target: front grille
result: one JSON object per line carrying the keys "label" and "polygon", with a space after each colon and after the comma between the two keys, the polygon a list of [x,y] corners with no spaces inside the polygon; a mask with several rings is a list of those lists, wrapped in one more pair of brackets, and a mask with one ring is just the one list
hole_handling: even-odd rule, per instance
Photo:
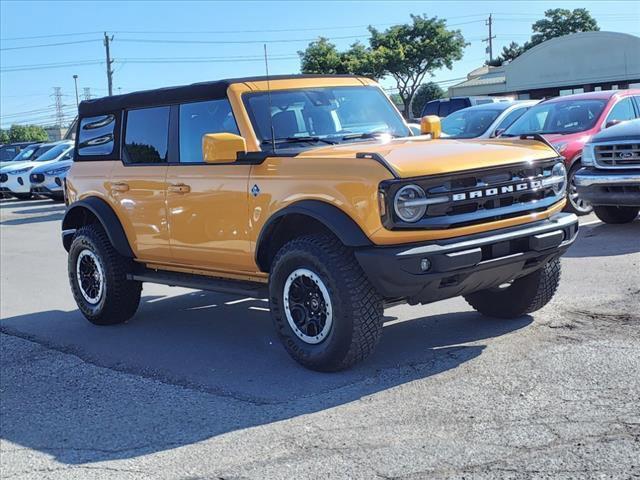
{"label": "front grille", "polygon": [[7,182],[8,178],[8,175],[4,173],[0,174],[0,182],[2,183]]}
{"label": "front grille", "polygon": [[640,142],[636,142],[601,144],[595,144],[595,160],[598,166],[605,168],[640,168]]}
{"label": "front grille", "polygon": [[[485,223],[514,217],[545,210],[563,198],[555,193],[551,185],[546,186],[541,181],[550,177],[553,166],[561,160],[554,159],[533,164],[527,163],[476,171],[461,172],[452,175],[429,177],[409,182],[420,185],[425,191],[428,198],[449,197],[448,201],[428,206],[425,216],[416,223],[403,223],[396,218],[391,207],[389,216],[382,219],[386,227],[392,229],[440,229],[455,228]],[[389,186],[386,195],[392,202],[398,189],[410,181],[404,181]]]}
{"label": "front grille", "polygon": [[37,173],[35,174],[31,174],[30,177],[30,181],[33,183],[40,183],[44,182],[45,178],[44,174]]}

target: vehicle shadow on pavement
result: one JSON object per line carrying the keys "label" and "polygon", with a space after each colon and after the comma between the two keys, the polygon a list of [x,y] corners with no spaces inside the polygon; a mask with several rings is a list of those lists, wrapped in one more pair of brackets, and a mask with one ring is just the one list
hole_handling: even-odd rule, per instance
{"label": "vehicle shadow on pavement", "polygon": [[592,225],[585,227],[580,227],[578,238],[574,244],[563,256],[570,258],[613,256],[624,255],[632,253],[640,252],[640,219],[631,223],[618,225],[610,224],[602,224]]}
{"label": "vehicle shadow on pavement", "polygon": [[[16,355],[16,368],[10,358],[3,365],[2,438],[56,457],[58,461],[73,464],[129,458],[191,444],[232,431],[260,426],[358,401],[369,395],[451,370],[479,356],[486,346],[475,342],[510,333],[531,323],[530,316],[511,321],[490,320],[472,312],[459,312],[399,322],[388,316],[380,346],[368,360],[350,370],[327,375],[303,369],[289,358],[275,335],[265,301],[195,291],[178,297],[145,297],[137,315],[127,324],[108,327],[91,326],[77,311],[48,311],[2,319],[2,332],[28,339],[55,350],[74,356],[75,368],[55,368],[48,374],[40,371],[37,363]],[[10,374],[12,367],[20,370],[19,374]]]}
{"label": "vehicle shadow on pavement", "polygon": [[0,225],[7,226],[23,225],[28,224],[47,222],[56,221],[61,221],[64,216],[64,210],[57,213],[51,213],[44,215],[16,218],[0,221]]}
{"label": "vehicle shadow on pavement", "polygon": [[26,200],[21,200],[13,198],[6,198],[4,199],[0,199],[0,209],[13,208],[25,207],[30,206],[40,206],[45,205],[58,204],[59,202],[50,199],[42,198]]}

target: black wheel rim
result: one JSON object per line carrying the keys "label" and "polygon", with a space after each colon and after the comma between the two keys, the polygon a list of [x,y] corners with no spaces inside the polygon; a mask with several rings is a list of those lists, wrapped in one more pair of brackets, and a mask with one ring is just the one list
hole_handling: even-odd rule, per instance
{"label": "black wheel rim", "polygon": [[299,269],[291,273],[285,284],[284,293],[284,301],[285,313],[290,326],[296,335],[306,343],[315,344],[325,339],[330,330],[332,323],[332,310],[328,290],[320,278],[314,273],[306,269]]}
{"label": "black wheel rim", "polygon": [[99,261],[95,254],[89,250],[87,249],[81,251],[77,258],[76,267],[76,275],[80,291],[86,301],[92,304],[98,303],[102,294],[104,286],[104,273]]}

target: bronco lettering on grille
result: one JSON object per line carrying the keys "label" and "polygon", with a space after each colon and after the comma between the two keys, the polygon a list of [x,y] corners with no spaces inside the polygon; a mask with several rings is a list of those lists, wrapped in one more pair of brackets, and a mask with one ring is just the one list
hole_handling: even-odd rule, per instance
{"label": "bronco lettering on grille", "polygon": [[495,187],[476,190],[466,192],[456,193],[452,195],[452,201],[463,201],[463,200],[479,198],[494,196],[500,194],[505,194],[512,193],[515,191],[536,190],[542,187],[542,183],[538,180],[531,181],[528,181]]}

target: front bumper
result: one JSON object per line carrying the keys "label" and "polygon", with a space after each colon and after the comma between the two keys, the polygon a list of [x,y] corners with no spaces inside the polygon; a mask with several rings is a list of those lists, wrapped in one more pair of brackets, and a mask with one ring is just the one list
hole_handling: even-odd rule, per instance
{"label": "front bumper", "polygon": [[[551,218],[530,224],[459,238],[399,247],[373,247],[356,250],[355,255],[363,270],[380,294],[389,299],[407,299],[409,303],[428,303],[494,287],[537,270],[549,261],[562,255],[575,240],[578,230],[578,219],[574,214],[560,213]],[[428,269],[422,270],[426,264]]]}
{"label": "front bumper", "polygon": [[640,206],[640,170],[614,171],[599,170],[587,168],[583,168],[575,174],[575,183],[580,196],[594,205],[617,206]]}
{"label": "front bumper", "polygon": [[12,193],[30,193],[31,186],[29,178],[29,172],[17,175],[8,175],[7,181],[0,184],[3,190],[4,191]]}

